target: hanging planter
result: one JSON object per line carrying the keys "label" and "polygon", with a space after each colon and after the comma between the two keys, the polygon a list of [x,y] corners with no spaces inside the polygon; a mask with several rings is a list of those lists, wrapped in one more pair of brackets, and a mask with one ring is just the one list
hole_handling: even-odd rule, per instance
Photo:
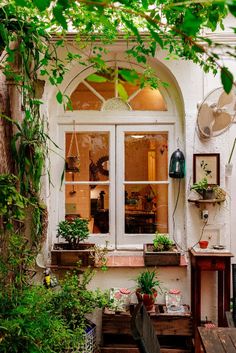
{"label": "hanging planter", "polygon": [[[75,130],[75,122],[73,122],[73,131],[70,143],[68,154],[66,158],[66,171],[80,172],[80,154],[78,144],[78,142]],[[73,151],[73,146],[75,152],[71,152]]]}

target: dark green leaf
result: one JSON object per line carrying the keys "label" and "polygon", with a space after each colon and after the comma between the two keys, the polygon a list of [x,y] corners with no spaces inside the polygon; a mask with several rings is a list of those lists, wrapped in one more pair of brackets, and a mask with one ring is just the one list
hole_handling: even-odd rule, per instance
{"label": "dark green leaf", "polygon": [[53,10],[53,13],[56,20],[63,28],[64,29],[66,30],[67,28],[67,23],[64,15],[63,14],[63,7],[61,5],[57,5]]}
{"label": "dark green leaf", "polygon": [[15,2],[17,6],[26,7],[28,6],[28,4],[26,0],[15,0]]}
{"label": "dark green leaf", "polygon": [[145,11],[146,10],[148,9],[148,1],[146,0],[142,0],[142,4]]}
{"label": "dark green leaf", "polygon": [[59,91],[56,96],[56,98],[59,104],[60,102],[60,105],[63,101],[63,93],[62,95],[61,91]]}
{"label": "dark green leaf", "polygon": [[34,5],[41,11],[44,11],[45,10],[50,6],[51,0],[33,0]]}
{"label": "dark green leaf", "polygon": [[227,94],[231,91],[233,85],[234,79],[233,74],[229,71],[227,67],[223,67],[221,70],[221,81],[224,89]]}
{"label": "dark green leaf", "polygon": [[126,82],[127,80],[127,82],[135,84],[138,79],[139,81],[139,77],[138,74],[135,70],[121,69],[120,68],[119,73]]}

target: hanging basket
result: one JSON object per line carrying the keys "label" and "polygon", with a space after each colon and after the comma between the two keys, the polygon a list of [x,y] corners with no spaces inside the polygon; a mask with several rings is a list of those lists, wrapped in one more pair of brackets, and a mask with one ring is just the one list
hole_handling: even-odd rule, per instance
{"label": "hanging basket", "polygon": [[80,160],[78,156],[68,156],[66,159],[66,169],[69,171],[71,171],[78,172],[80,169],[79,170]]}
{"label": "hanging basket", "polygon": [[[75,124],[74,127],[70,143],[68,154],[66,158],[66,170],[68,171],[79,172],[80,170],[80,154],[78,144],[78,142],[75,130]],[[72,152],[73,144],[75,144],[75,152]]]}

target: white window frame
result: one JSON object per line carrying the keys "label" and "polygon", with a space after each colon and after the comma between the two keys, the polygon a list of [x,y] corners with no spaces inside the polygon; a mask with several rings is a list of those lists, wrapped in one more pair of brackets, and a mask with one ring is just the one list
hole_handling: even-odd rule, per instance
{"label": "white window frame", "polygon": [[[153,239],[153,234],[125,234],[124,229],[125,210],[124,207],[125,203],[124,198],[124,138],[125,132],[168,132],[168,162],[170,153],[174,150],[174,124],[148,124],[140,123],[135,125],[97,125],[93,124],[89,125],[75,125],[75,132],[109,132],[109,180],[104,182],[76,181],[72,182],[64,181],[59,193],[59,201],[58,214],[59,220],[65,219],[65,185],[94,184],[101,185],[109,185],[109,234],[90,234],[89,241],[103,246],[107,240],[110,249],[118,249],[141,250],[143,247],[143,243],[151,242]],[[131,182],[134,184],[145,184],[149,183],[158,184],[168,184],[168,217],[169,233],[171,233],[172,225],[171,213],[172,195],[172,184],[169,180],[156,182],[144,181]],[[72,132],[74,126],[69,125],[61,125],[59,129],[59,147],[65,152],[65,140],[66,132]]]}
{"label": "white window frame", "polygon": [[[65,219],[65,185],[105,185],[109,185],[109,234],[91,234],[89,237],[89,241],[93,242],[99,245],[104,245],[107,240],[109,243],[109,247],[114,248],[115,242],[115,197],[112,195],[115,195],[115,144],[110,142],[115,140],[115,126],[103,125],[105,126],[97,125],[75,125],[75,132],[109,132],[109,179],[106,181],[100,181],[95,182],[87,181],[64,181],[60,191],[60,199],[59,204],[60,206],[58,211],[59,219],[61,220]],[[65,140],[66,132],[73,132],[73,126],[66,125],[68,126],[61,126],[59,134],[61,142],[59,146],[65,152]]]}
{"label": "white window frame", "polygon": [[[172,192],[171,188],[173,184],[169,182],[169,178],[164,181],[135,181],[129,182],[124,180],[125,156],[125,145],[124,147],[125,132],[143,133],[148,132],[167,132],[168,136],[168,152],[173,150],[174,131],[174,127],[171,125],[150,125],[140,124],[131,126],[129,125],[123,125],[117,126],[117,153],[116,158],[117,168],[117,188],[116,192],[117,204],[117,242],[117,249],[142,249],[144,243],[152,242],[153,238],[153,234],[125,234],[125,224],[124,220],[125,218],[125,214],[124,185],[133,184],[162,184],[160,185],[168,184],[168,223],[169,233],[172,228],[172,224],[170,215],[171,209],[171,198]],[[169,162],[169,156],[168,159]]]}

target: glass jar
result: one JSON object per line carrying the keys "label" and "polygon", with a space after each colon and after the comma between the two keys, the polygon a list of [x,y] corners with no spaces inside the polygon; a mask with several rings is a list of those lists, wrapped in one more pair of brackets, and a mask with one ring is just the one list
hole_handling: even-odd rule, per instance
{"label": "glass jar", "polygon": [[182,307],[181,303],[182,299],[182,297],[181,293],[179,289],[172,289],[167,292],[166,293],[165,297],[166,301],[167,312],[180,311],[181,311]]}

